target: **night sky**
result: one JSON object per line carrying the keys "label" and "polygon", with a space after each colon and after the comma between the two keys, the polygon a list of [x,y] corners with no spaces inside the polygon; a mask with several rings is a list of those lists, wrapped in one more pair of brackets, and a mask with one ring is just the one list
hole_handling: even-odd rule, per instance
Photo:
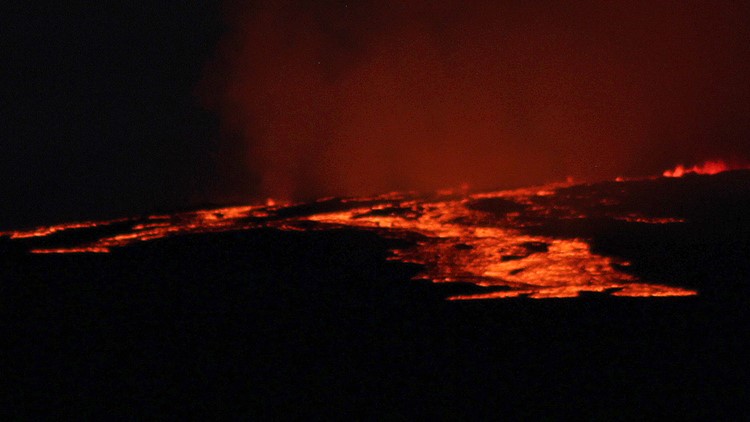
{"label": "night sky", "polygon": [[65,220],[138,214],[199,204],[261,200],[267,197],[298,200],[330,195],[359,195],[406,189],[428,190],[465,184],[480,189],[548,182],[570,176],[586,180],[656,174],[679,163],[690,165],[711,159],[745,162],[750,158],[750,8],[747,2],[621,1],[397,2],[365,1],[235,2],[201,1],[182,5],[147,2],[139,4],[33,9],[28,5],[3,17],[4,82],[0,196],[0,228]]}
{"label": "night sky", "polygon": [[0,156],[0,228],[16,226],[76,219],[121,216],[174,208],[209,200],[216,190],[217,119],[201,106],[195,88],[223,30],[220,9],[215,1],[180,2],[144,2],[83,5],[63,3],[36,8],[31,2],[5,15],[2,25],[3,63],[3,97],[2,152]]}

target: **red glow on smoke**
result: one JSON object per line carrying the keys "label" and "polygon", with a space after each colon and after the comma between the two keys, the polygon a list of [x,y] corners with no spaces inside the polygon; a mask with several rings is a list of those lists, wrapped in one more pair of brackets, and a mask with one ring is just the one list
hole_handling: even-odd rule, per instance
{"label": "red glow on smoke", "polygon": [[571,175],[577,180],[598,180],[652,174],[677,162],[695,162],[702,157],[750,157],[750,129],[746,117],[750,112],[750,47],[747,21],[750,9],[727,3],[595,2],[465,2],[446,0],[402,2],[295,2],[285,1],[227,2],[227,31],[206,71],[199,91],[206,106],[220,116],[224,133],[217,159],[228,180],[222,186],[240,199],[272,197],[283,200],[305,201],[328,196],[369,196],[388,191],[433,191],[467,182],[476,191],[547,183]]}

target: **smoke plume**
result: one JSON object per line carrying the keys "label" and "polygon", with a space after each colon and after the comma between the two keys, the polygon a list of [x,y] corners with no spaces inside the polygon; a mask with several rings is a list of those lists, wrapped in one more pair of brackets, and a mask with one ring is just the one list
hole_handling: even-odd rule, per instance
{"label": "smoke plume", "polygon": [[228,31],[207,71],[201,90],[207,106],[220,114],[223,124],[222,164],[236,194],[261,198],[306,199],[330,195],[361,195],[397,190],[430,190],[466,184],[479,189],[546,182],[567,177],[597,179],[660,173],[664,168],[711,159],[746,159],[750,154],[750,58],[750,10],[745,2],[629,1],[464,2],[460,1],[260,1],[249,5],[225,4]]}

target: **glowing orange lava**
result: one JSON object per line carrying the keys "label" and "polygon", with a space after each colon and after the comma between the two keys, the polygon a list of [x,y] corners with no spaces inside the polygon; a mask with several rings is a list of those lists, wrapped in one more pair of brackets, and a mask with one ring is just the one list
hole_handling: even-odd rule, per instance
{"label": "glowing orange lava", "polygon": [[[30,249],[31,253],[41,254],[60,253],[108,253],[113,248],[126,246],[134,243],[158,239],[173,235],[196,233],[216,232],[237,229],[248,229],[256,226],[246,220],[250,217],[262,218],[268,216],[266,207],[254,206],[241,206],[181,213],[170,215],[149,217],[148,222],[133,224],[129,232],[102,238],[91,243],[69,247],[41,248]],[[7,232],[0,235],[7,235],[13,239],[18,239],[34,237],[43,237],[69,230],[103,227],[116,223],[127,222],[127,218],[107,221],[70,224],[40,228],[29,231]]]}
{"label": "glowing orange lava", "polygon": [[[585,239],[548,237],[527,234],[524,229],[529,222],[523,218],[530,213],[541,219],[579,220],[587,218],[585,212],[554,202],[558,189],[572,186],[570,182],[539,187],[468,195],[464,192],[447,191],[426,197],[408,193],[392,193],[370,198],[326,199],[310,204],[300,204],[307,212],[295,213],[295,205],[278,205],[270,199],[265,205],[234,207],[152,216],[147,218],[66,224],[25,231],[5,232],[0,235],[31,242],[30,253],[42,254],[81,253],[107,253],[116,248],[176,235],[269,227],[285,230],[324,230],[333,227],[350,227],[376,231],[384,236],[398,238],[420,234],[416,245],[392,251],[392,260],[422,264],[425,270],[416,277],[429,279],[436,283],[466,282],[487,288],[487,293],[453,296],[451,300],[504,298],[521,296],[540,299],[576,297],[583,292],[598,292],[621,296],[683,296],[697,294],[693,290],[648,283],[618,269],[630,266],[626,261],[593,253]],[[47,237],[51,242],[59,233],[112,227],[117,222],[125,226],[118,234],[104,235],[97,240],[85,243],[35,247],[33,242]],[[682,224],[684,220],[627,213],[607,216],[613,220],[651,224]],[[477,201],[495,201],[509,208],[503,212],[481,211],[471,206]],[[598,202],[607,205],[614,200],[605,199]]]}
{"label": "glowing orange lava", "polygon": [[663,177],[681,177],[686,174],[695,173],[693,174],[712,175],[727,171],[748,168],[748,166],[744,166],[732,164],[729,164],[721,160],[716,160],[712,161],[707,161],[701,164],[698,164],[691,167],[686,167],[682,164],[678,165],[673,169],[668,169],[663,172]]}
{"label": "glowing orange lava", "polygon": [[71,223],[64,224],[53,226],[45,226],[36,228],[31,230],[7,232],[0,232],[0,236],[7,236],[13,239],[23,239],[39,237],[45,237],[62,231],[105,226],[119,222],[127,221],[127,219],[120,219],[101,222],[93,222]]}
{"label": "glowing orange lava", "polygon": [[[531,197],[554,195],[553,188],[566,185],[555,185],[540,189],[523,189],[480,194],[465,199],[430,202],[405,200],[378,207],[366,207],[310,216],[311,220],[339,225],[403,230],[422,234],[426,239],[413,248],[394,251],[394,260],[424,264],[427,268],[421,276],[437,282],[468,282],[487,287],[509,288],[500,292],[455,296],[452,300],[503,298],[523,296],[538,299],[576,297],[582,292],[609,292],[618,296],[679,296],[696,295],[695,291],[681,288],[644,283],[633,276],[616,270],[613,264],[623,267],[628,266],[628,262],[593,254],[585,241],[578,239],[558,239],[524,234],[517,228],[516,213],[508,213],[502,220],[489,223],[484,215],[465,206],[471,198],[511,198],[518,204],[532,204]],[[643,217],[641,221],[653,224],[678,223],[684,221],[676,219],[647,219]],[[623,216],[621,218],[630,221],[634,216]],[[375,212],[390,209],[391,213]],[[551,211],[538,209],[542,213]]]}

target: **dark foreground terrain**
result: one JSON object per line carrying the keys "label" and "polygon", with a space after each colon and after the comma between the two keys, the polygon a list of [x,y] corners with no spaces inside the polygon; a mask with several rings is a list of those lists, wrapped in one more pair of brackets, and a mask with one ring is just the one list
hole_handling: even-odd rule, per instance
{"label": "dark foreground terrain", "polygon": [[[35,419],[42,414],[64,419],[174,419],[241,418],[250,420],[299,419],[412,420],[416,417],[545,420],[569,417],[604,420],[636,419],[723,420],[740,418],[750,399],[750,374],[745,345],[750,326],[750,219],[747,215],[750,186],[746,173],[730,175],[570,187],[556,198],[594,209],[599,195],[619,195],[618,207],[636,207],[654,217],[669,203],[669,215],[687,220],[685,224],[651,225],[621,223],[590,211],[587,222],[555,220],[543,225],[529,225],[529,231],[560,237],[586,237],[596,253],[627,258],[633,265],[626,270],[649,280],[697,289],[699,296],[656,298],[627,298],[592,292],[577,298],[448,301],[444,298],[481,287],[411,279],[421,271],[420,265],[387,260],[392,248],[405,246],[371,231],[349,228],[314,231],[262,228],[170,237],[114,249],[108,254],[29,254],[22,243],[0,237],[0,309],[3,325],[2,379],[12,387],[5,390],[0,408],[4,420]],[[491,213],[498,205],[476,203]]]}

